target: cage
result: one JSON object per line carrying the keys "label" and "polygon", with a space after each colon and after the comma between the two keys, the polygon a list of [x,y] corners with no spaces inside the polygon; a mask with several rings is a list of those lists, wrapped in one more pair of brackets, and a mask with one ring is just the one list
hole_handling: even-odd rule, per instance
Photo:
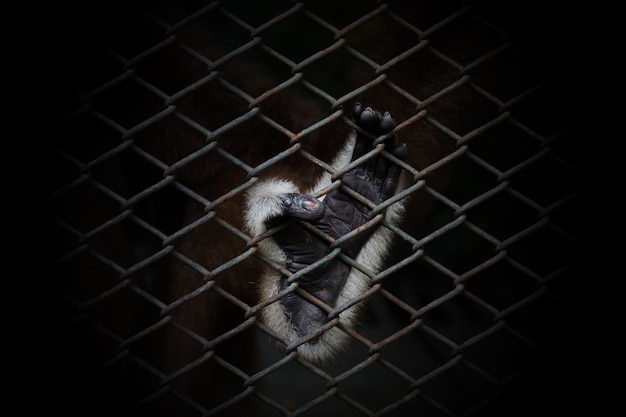
{"label": "cage", "polygon": [[[558,416],[581,411],[605,416],[621,414],[619,372],[624,369],[624,349],[619,341],[625,288],[621,263],[624,216],[618,197],[623,162],[621,28],[624,18],[608,4],[570,4],[565,8],[551,2],[389,1],[231,1],[88,2],[20,2],[7,7],[3,20],[6,82],[2,92],[6,127],[3,156],[5,286],[2,302],[5,335],[4,404],[19,415],[60,413],[85,415],[424,416]],[[331,173],[338,188],[342,178],[330,164],[354,126],[351,111],[356,101],[393,114],[397,139],[408,143],[408,158],[401,168],[409,183],[395,196],[408,204],[400,225],[382,224],[394,239],[381,271],[368,273],[368,289],[334,312],[336,316],[353,305],[365,305],[357,326],[334,323],[350,338],[350,345],[326,363],[310,362],[258,317],[269,302],[255,291],[262,269],[276,269],[242,222],[245,195],[262,177],[280,175],[308,188],[323,173]]]}

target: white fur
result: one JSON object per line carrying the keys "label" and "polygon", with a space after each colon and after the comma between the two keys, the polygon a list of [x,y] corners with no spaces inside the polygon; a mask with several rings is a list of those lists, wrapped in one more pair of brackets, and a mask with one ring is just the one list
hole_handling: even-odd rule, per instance
{"label": "white fur", "polygon": [[262,233],[266,230],[265,221],[270,218],[282,214],[282,201],[279,197],[284,194],[299,192],[298,188],[291,182],[287,180],[277,179],[269,179],[261,182],[255,185],[247,192],[245,222],[247,229],[255,236]]}
{"label": "white fur", "polygon": [[[280,195],[299,191],[295,185],[288,180],[271,179],[260,182],[250,189],[247,195],[245,222],[247,230],[255,237],[266,231],[265,220],[281,213],[282,207]],[[347,345],[350,336],[337,327],[332,327],[316,340],[298,346],[298,353],[306,359],[316,362],[321,362],[333,356]],[[363,267],[375,273],[379,272],[391,241],[392,235],[391,231],[383,226],[378,229],[362,249],[356,260]],[[289,320],[289,316],[279,300],[265,307],[262,311],[262,318],[266,325],[292,343],[300,338]],[[336,305],[340,306],[361,295],[369,288],[369,278],[361,272],[352,268],[344,286],[339,294]],[[275,296],[280,290],[280,274],[269,268],[262,276],[260,286],[262,300]],[[259,244],[260,251],[268,258],[280,264],[284,264],[286,257],[283,251],[270,239],[263,239]],[[351,135],[345,147],[339,154],[332,165],[333,169],[339,169],[347,165],[351,160],[352,151],[355,143],[355,135]],[[339,318],[342,325],[349,327],[356,323],[361,303],[357,303],[340,313]],[[388,207],[385,213],[386,221],[396,224],[402,215],[403,205],[400,201]],[[307,190],[304,194],[312,194],[331,185],[331,173],[325,173],[312,190]]]}

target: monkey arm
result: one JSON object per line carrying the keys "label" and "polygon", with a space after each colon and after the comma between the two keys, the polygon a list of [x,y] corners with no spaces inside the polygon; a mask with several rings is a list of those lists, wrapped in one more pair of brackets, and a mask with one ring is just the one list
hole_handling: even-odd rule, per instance
{"label": "monkey arm", "polygon": [[[248,197],[247,225],[256,234],[276,226],[282,225],[270,238],[261,242],[261,249],[265,254],[281,263],[291,272],[296,273],[331,253],[331,242],[362,226],[373,218],[372,207],[354,198],[340,186],[321,199],[297,192],[294,186],[288,187],[284,181],[272,180],[273,186],[265,183],[260,191],[254,189]],[[359,295],[367,288],[367,277],[335,257],[296,279],[299,287],[331,308]],[[264,316],[266,323],[291,341],[310,334],[328,322],[328,317],[324,310],[297,292],[288,292],[277,302],[267,307]],[[397,190],[402,169],[379,153],[344,174],[341,184],[357,193],[376,206],[393,196]],[[360,262],[374,271],[379,268],[390,239],[388,229],[368,227],[341,243],[340,247],[343,254]],[[341,330],[332,327],[316,339],[301,346],[298,351],[310,360],[322,359],[329,356],[344,343],[346,336]],[[390,132],[395,125],[388,112],[382,115],[369,108],[363,109],[358,103],[355,107],[355,123],[374,137]],[[353,139],[351,153],[339,164],[339,168],[361,157],[373,149],[372,139],[358,131]],[[289,277],[269,273],[265,280],[264,296],[271,296],[286,291],[290,284]],[[385,144],[386,150],[399,159],[406,159],[406,145],[394,145],[394,138],[389,138]],[[357,310],[354,306],[339,315],[343,324],[353,324]],[[401,204],[394,203],[385,214],[389,221],[397,221]],[[309,223],[327,235],[329,239],[323,239],[304,225],[303,221]],[[263,212],[266,216],[261,219],[254,212]],[[255,207],[260,204],[266,204],[263,208]]]}
{"label": "monkey arm", "polygon": [[[285,266],[290,272],[295,273],[313,264],[331,253],[330,244],[308,229],[295,219],[309,221],[316,225],[327,224],[326,207],[323,202],[311,196],[300,194],[288,194],[282,198],[285,215],[267,222],[269,227],[283,223],[287,224],[272,236],[274,240],[284,252],[286,256]],[[318,266],[313,270],[299,277],[298,281],[299,287],[329,306],[334,306],[338,295],[348,276],[350,269],[348,265],[336,259],[332,259]],[[320,308],[294,292],[290,292],[281,299],[282,305],[289,316],[295,331],[299,336],[304,336],[316,330],[327,321],[326,313]],[[285,291],[290,284],[289,277],[281,276],[280,281],[280,290]]]}

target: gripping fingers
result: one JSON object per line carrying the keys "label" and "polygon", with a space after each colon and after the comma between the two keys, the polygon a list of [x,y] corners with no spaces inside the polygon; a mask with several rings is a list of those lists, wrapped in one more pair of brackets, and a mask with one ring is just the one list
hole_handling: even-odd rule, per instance
{"label": "gripping fingers", "polygon": [[385,112],[380,120],[379,124],[380,134],[385,134],[392,131],[395,127],[396,125],[394,120],[389,112]]}
{"label": "gripping fingers", "polygon": [[[287,193],[280,196],[282,202],[283,210],[282,215],[266,220],[266,227],[271,228],[280,225],[291,219],[302,220],[309,222],[315,222],[319,220],[324,216],[325,208],[321,201],[312,196],[298,193]],[[286,227],[274,234],[274,240],[282,247],[289,252],[286,248],[292,248],[294,251],[302,242],[308,240],[303,238],[307,233],[303,227],[296,222],[292,222]]]}
{"label": "gripping fingers", "polygon": [[354,120],[358,126],[376,136],[379,136],[388,133],[395,128],[395,122],[388,111],[383,114],[374,110],[370,107],[363,108],[362,103],[357,102],[354,107]]}
{"label": "gripping fingers", "polygon": [[324,214],[324,204],[316,198],[310,195],[295,193],[290,193],[281,196],[282,201],[285,212],[285,214],[291,217],[307,221],[315,221],[320,219]]}

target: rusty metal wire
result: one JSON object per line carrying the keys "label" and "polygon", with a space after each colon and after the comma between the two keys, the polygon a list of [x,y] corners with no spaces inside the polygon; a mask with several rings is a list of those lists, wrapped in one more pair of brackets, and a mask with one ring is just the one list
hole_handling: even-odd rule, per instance
{"label": "rusty metal wire", "polygon": [[[153,415],[175,409],[178,415],[242,415],[254,406],[253,416],[564,415],[581,409],[599,416],[623,413],[614,381],[624,367],[620,306],[626,296],[619,239],[626,223],[618,196],[624,152],[621,146],[621,63],[614,58],[622,16],[602,6],[592,12],[513,2],[506,8],[481,2],[326,2],[275,2],[218,1],[98,3],[91,12],[74,5],[54,6],[36,2],[11,7],[3,24],[9,71],[2,93],[7,134],[2,173],[6,212],[2,226],[6,267],[2,307],[8,361],[3,370],[5,403],[20,414],[50,414]],[[294,275],[259,252],[257,244],[277,230],[252,238],[231,211],[258,180],[298,157],[301,178],[326,170],[333,182],[317,196],[341,187],[375,211],[371,222],[336,241],[309,227],[331,243],[331,254]],[[311,143],[337,129],[359,129],[351,119],[351,103],[367,98],[406,109],[391,134],[375,139],[375,149],[340,171]],[[342,185],[341,174],[378,153],[399,164],[411,182],[392,199],[377,206]],[[371,279],[367,292],[340,305],[330,307],[299,287],[298,278],[334,258],[346,263]],[[305,337],[290,342],[260,322],[259,311],[294,292],[328,312],[330,322]],[[385,267],[376,273],[342,254],[338,245],[367,227],[388,227],[396,243]],[[233,289],[232,275],[247,283],[256,279],[239,272],[251,261],[288,276],[289,287],[274,297],[255,301]],[[349,335],[353,344],[332,363],[313,364],[296,355],[296,349],[334,326]],[[241,320],[211,333],[181,320],[188,308],[210,300],[220,307],[216,321],[238,314]],[[421,158],[427,146],[409,149],[420,157],[403,162],[386,152],[382,140],[396,134],[400,137],[434,137],[435,157]],[[215,231],[228,236],[237,250],[208,260],[189,248],[199,235]],[[284,116],[301,108],[272,111],[278,102],[292,103],[295,90],[298,102],[315,103],[321,113],[302,116],[302,123]],[[406,225],[390,225],[380,213],[396,201],[411,200]],[[192,290],[161,293],[164,271],[184,271]],[[249,333],[260,360],[250,367],[231,347]],[[363,324],[352,329],[339,322],[341,312],[360,304],[368,305]],[[256,132],[267,131],[283,145],[250,155]],[[172,223],[175,214],[154,215],[164,199],[185,205],[184,222]],[[191,392],[178,385],[185,377],[210,371],[211,377]],[[165,367],[155,352],[164,348],[178,360]],[[187,347],[163,345],[164,334],[175,334]],[[193,101],[215,92],[230,113],[223,115],[220,101]],[[212,171],[228,165],[233,179]],[[193,144],[176,150],[183,135]],[[204,402],[218,391],[218,401]]]}

